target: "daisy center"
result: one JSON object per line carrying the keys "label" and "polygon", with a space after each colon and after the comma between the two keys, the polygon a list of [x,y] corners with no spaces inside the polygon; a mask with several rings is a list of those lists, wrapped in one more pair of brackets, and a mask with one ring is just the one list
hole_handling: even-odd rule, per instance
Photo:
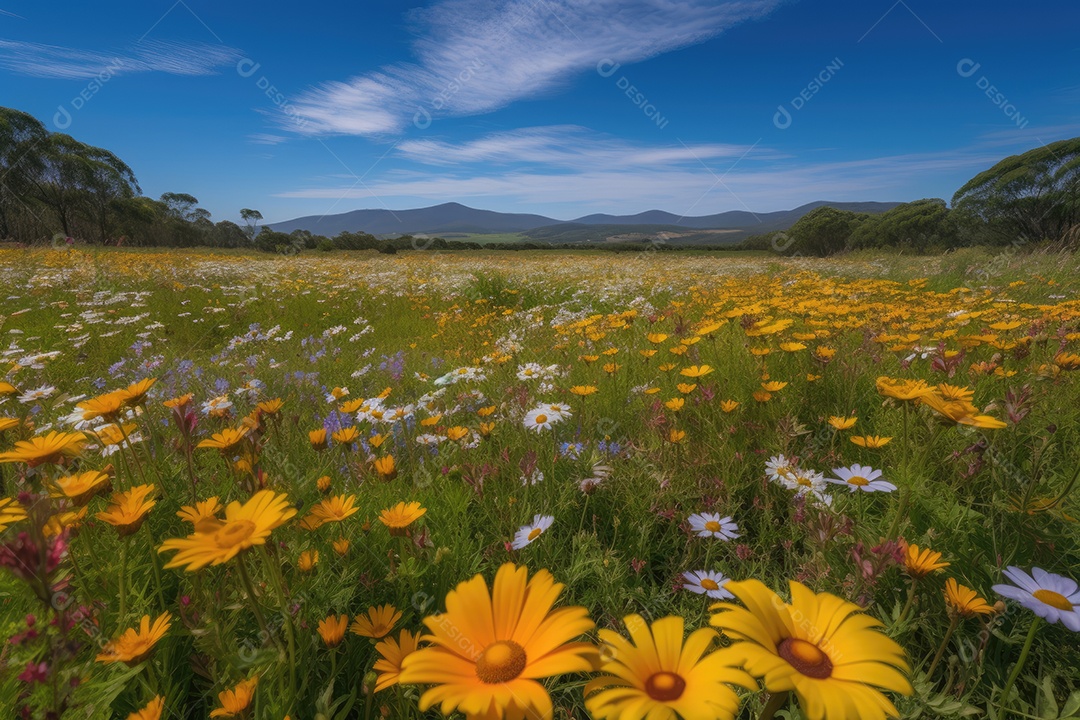
{"label": "daisy center", "polygon": [[483,682],[487,684],[498,684],[508,682],[516,678],[524,671],[527,660],[524,648],[514,641],[506,640],[497,642],[488,646],[476,661],[476,675]]}
{"label": "daisy center", "polygon": [[538,414],[535,419],[536,424],[542,424],[546,423],[548,419],[545,414]]}
{"label": "daisy center", "polygon": [[533,541],[542,534],[543,530],[540,528],[535,528],[529,532],[528,539],[529,541]]}
{"label": "daisy center", "polygon": [[869,484],[869,482],[865,477],[855,475],[850,477],[847,481],[849,484],[857,486],[865,486]]}
{"label": "daisy center", "polygon": [[808,487],[812,487],[813,485],[812,481],[808,477],[800,476],[796,478],[797,484]]}
{"label": "daisy center", "polygon": [[652,674],[645,682],[645,689],[650,698],[657,701],[664,702],[674,701],[681,697],[686,687],[686,682],[681,676],[670,672],[663,671]]}
{"label": "daisy center", "polygon": [[825,679],[832,675],[833,666],[827,655],[815,644],[796,638],[785,638],[777,647],[777,653],[795,669],[805,676],[817,679]]}
{"label": "daisy center", "polygon": [[705,529],[711,532],[719,532],[723,529],[720,523],[716,521],[707,521],[704,526]]}
{"label": "daisy center", "polygon": [[1043,603],[1050,606],[1063,611],[1069,611],[1073,610],[1073,605],[1065,596],[1056,592],[1046,589],[1038,589],[1032,593],[1033,597]]}
{"label": "daisy center", "polygon": [[709,578],[703,578],[700,582],[700,586],[705,589],[710,591],[714,591],[719,589],[719,584],[715,581]]}
{"label": "daisy center", "polygon": [[214,533],[214,542],[220,549],[228,549],[236,546],[248,539],[256,529],[256,524],[249,520],[242,519],[233,521],[229,523]]}

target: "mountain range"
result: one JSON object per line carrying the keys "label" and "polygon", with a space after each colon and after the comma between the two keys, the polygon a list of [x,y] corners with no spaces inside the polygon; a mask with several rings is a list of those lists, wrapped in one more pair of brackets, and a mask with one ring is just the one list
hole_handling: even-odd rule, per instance
{"label": "mountain range", "polygon": [[633,215],[591,214],[567,222],[535,214],[505,213],[473,208],[454,202],[422,208],[400,210],[378,209],[363,209],[332,215],[302,217],[269,225],[272,230],[288,233],[298,229],[329,237],[344,232],[364,232],[376,235],[412,235],[523,233],[531,237],[560,241],[571,235],[588,237],[590,227],[601,227],[606,234],[667,231],[677,233],[698,230],[730,230],[733,240],[752,234],[786,229],[808,212],[825,205],[855,212],[881,213],[901,204],[892,202],[843,202],[815,201],[791,210],[762,213],[731,211],[710,215],[689,217],[658,210],[650,210]]}

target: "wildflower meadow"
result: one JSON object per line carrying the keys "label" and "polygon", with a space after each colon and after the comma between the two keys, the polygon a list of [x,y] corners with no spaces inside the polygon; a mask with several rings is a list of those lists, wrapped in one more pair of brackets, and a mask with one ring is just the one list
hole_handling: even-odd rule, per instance
{"label": "wildflower meadow", "polygon": [[389,718],[685,720],[689,719],[1080,718],[1080,534],[1077,523],[1080,427],[1080,262],[1071,254],[1013,255],[976,249],[922,259],[881,253],[815,260],[733,253],[349,252],[291,255],[75,248],[0,250],[0,625],[0,718],[330,720]]}

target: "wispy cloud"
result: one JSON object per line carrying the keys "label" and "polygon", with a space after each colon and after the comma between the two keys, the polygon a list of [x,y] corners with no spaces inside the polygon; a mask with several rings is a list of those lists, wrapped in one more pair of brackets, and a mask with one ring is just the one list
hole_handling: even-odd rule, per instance
{"label": "wispy cloud", "polygon": [[177,75],[201,76],[214,74],[222,68],[236,62],[242,56],[239,50],[220,45],[153,40],[146,40],[127,50],[114,53],[69,48],[38,43],[0,39],[0,68],[25,76],[53,79],[90,79],[105,73],[113,75],[148,72],[159,72]]}
{"label": "wispy cloud", "polygon": [[783,0],[511,0],[445,0],[411,15],[419,36],[414,47],[415,62],[394,64],[345,81],[327,82],[299,96],[295,109],[308,120],[304,133],[374,135],[398,131],[417,116],[461,116],[491,112],[516,100],[551,91],[577,74],[592,69],[605,58],[629,64],[708,39],[739,23],[765,16]]}
{"label": "wispy cloud", "polygon": [[266,145],[276,145],[286,141],[288,139],[284,136],[266,133],[257,133],[248,136],[248,140],[253,144]]}
{"label": "wispy cloud", "polygon": [[[636,145],[623,140],[599,135],[581,126],[542,126],[494,133],[478,139],[460,143],[431,139],[406,140],[398,144],[394,151],[407,158],[423,164],[449,166],[471,163],[506,164],[536,164],[557,167],[582,169],[601,167],[653,167],[745,156],[750,150],[749,146],[714,143],[689,145],[655,146]],[[756,156],[774,155],[771,151],[759,150]]]}

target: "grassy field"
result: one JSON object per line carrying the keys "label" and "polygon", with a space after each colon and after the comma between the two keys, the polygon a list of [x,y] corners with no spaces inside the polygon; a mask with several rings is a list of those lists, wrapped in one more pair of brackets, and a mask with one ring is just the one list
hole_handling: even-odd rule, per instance
{"label": "grassy field", "polygon": [[0,713],[3,717],[196,718],[310,719],[455,717],[656,718],[1064,718],[1080,716],[1077,505],[1080,429],[1080,258],[977,250],[930,258],[872,254],[820,261],[702,253],[504,252],[316,253],[285,257],[198,252],[0,249],[0,532],[0,628],[9,640],[0,656]]}

